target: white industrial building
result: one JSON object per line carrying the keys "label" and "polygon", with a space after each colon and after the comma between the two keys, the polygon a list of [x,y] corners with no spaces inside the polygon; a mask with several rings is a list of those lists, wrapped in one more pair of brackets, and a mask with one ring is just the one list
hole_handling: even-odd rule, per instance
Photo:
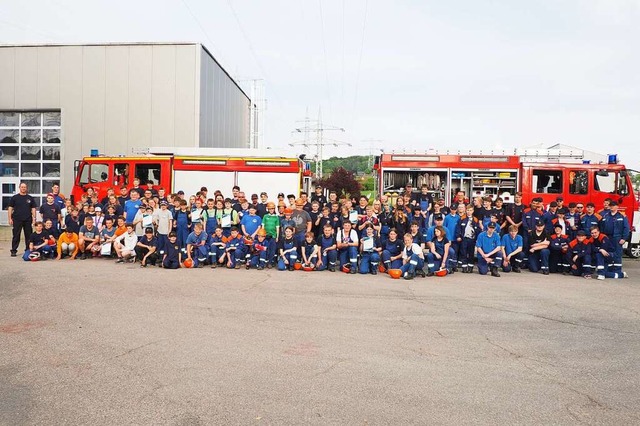
{"label": "white industrial building", "polygon": [[0,193],[3,211],[20,181],[27,182],[31,195],[42,196],[48,192],[54,182],[59,182],[63,192],[70,192],[74,176],[74,162],[94,150],[107,155],[129,155],[149,147],[203,147],[244,148],[249,147],[251,100],[203,45],[196,43],[133,43],[129,44],[0,46]]}

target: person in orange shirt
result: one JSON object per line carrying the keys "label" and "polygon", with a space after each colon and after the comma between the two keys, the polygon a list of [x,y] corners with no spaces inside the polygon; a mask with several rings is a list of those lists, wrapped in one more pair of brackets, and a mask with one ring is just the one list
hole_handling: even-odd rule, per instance
{"label": "person in orange shirt", "polygon": [[56,260],[59,260],[66,256],[70,256],[73,261],[75,259],[79,249],[78,235],[70,229],[68,229],[59,237],[57,245],[57,256]]}

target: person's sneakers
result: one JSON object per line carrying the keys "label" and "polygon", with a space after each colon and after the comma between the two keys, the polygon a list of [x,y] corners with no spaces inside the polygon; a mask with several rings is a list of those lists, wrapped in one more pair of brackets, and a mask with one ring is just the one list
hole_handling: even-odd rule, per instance
{"label": "person's sneakers", "polygon": [[293,265],[289,265],[288,267],[288,271],[294,271],[294,269]]}
{"label": "person's sneakers", "polygon": [[240,269],[240,264],[238,263],[235,264],[235,269]]}
{"label": "person's sneakers", "polygon": [[416,274],[423,278],[427,277],[426,276],[426,273],[421,269],[417,269],[416,272]]}
{"label": "person's sneakers", "polygon": [[142,263],[140,265],[141,268],[145,268],[148,266],[146,264]]}
{"label": "person's sneakers", "polygon": [[521,273],[521,271],[520,267],[518,267],[514,266],[512,269],[513,272],[516,273]]}
{"label": "person's sneakers", "polygon": [[500,277],[500,275],[497,267],[493,267],[492,269],[491,267],[491,276],[496,277]]}
{"label": "person's sneakers", "polygon": [[378,266],[374,267],[371,270],[371,274],[373,275],[377,275],[378,272],[377,267]]}
{"label": "person's sneakers", "polygon": [[605,276],[603,275],[598,275],[597,278],[599,280],[604,280],[605,278]]}
{"label": "person's sneakers", "polygon": [[349,273],[352,274],[356,274],[357,271],[355,270],[358,268],[351,268]]}
{"label": "person's sneakers", "polygon": [[623,271],[622,274],[622,278],[628,278],[629,276],[627,272]]}
{"label": "person's sneakers", "polygon": [[17,252],[15,251],[11,251],[11,257],[17,257]]}
{"label": "person's sneakers", "polygon": [[412,280],[414,278],[413,274],[409,273],[410,272],[405,272],[403,276],[404,279],[407,280]]}
{"label": "person's sneakers", "polygon": [[328,269],[331,272],[335,272],[336,270],[335,266],[329,266]]}
{"label": "person's sneakers", "polygon": [[549,270],[547,269],[542,269],[542,271],[541,271],[543,275],[549,275]]}
{"label": "person's sneakers", "polygon": [[590,274],[585,274],[582,276],[586,279],[591,279],[592,277],[592,275]]}
{"label": "person's sneakers", "polygon": [[425,276],[430,277],[434,276],[434,271],[433,273],[430,269]]}
{"label": "person's sneakers", "polygon": [[81,256],[80,254],[80,260],[86,260],[87,257],[85,252],[82,252]]}
{"label": "person's sneakers", "polygon": [[246,262],[245,269],[248,270],[250,269],[250,263],[248,262]]}
{"label": "person's sneakers", "polygon": [[115,263],[119,264],[124,263],[124,259],[123,258],[119,258]]}
{"label": "person's sneakers", "polygon": [[211,267],[211,269],[216,269],[217,267],[217,262],[213,261],[215,262],[212,262]]}
{"label": "person's sneakers", "polygon": [[264,268],[264,267],[260,265],[261,266],[257,266],[257,270],[263,270]]}

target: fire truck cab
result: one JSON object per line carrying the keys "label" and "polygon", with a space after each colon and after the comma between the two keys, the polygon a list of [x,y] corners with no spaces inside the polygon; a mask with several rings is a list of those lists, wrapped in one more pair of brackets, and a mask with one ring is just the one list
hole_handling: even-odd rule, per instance
{"label": "fire truck cab", "polygon": [[[133,187],[133,179],[139,179],[141,187],[156,190],[162,187],[169,193],[182,190],[187,194],[195,194],[203,186],[220,189],[229,195],[233,186],[237,185],[247,194],[271,191],[290,193],[298,195],[303,187],[310,186],[311,174],[307,163],[300,158],[284,155],[280,156],[270,150],[265,151],[242,149],[221,149],[199,148],[195,149],[151,148],[145,155],[112,157],[100,155],[94,152],[92,156],[76,161],[74,186],[71,195],[76,200],[90,188],[97,192],[100,199],[105,196],[108,188]],[[275,199],[275,194],[269,195]]]}

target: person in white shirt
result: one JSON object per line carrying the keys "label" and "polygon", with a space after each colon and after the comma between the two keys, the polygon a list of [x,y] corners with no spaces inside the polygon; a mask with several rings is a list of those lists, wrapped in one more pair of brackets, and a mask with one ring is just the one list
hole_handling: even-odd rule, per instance
{"label": "person in white shirt", "polygon": [[402,253],[403,265],[401,266],[402,276],[408,280],[413,279],[417,273],[424,277],[424,256],[422,248],[417,244],[413,242],[413,238],[409,232],[403,236],[404,246]]}
{"label": "person in white shirt", "polygon": [[114,245],[118,259],[115,263],[124,263],[126,260],[132,263],[135,262],[135,248],[138,242],[138,237],[134,231],[134,225],[131,223],[126,223],[127,232],[117,237],[114,242]]}
{"label": "person in white shirt", "polygon": [[338,230],[336,238],[339,258],[341,267],[343,268],[351,266],[350,267],[349,273],[355,274],[357,270],[358,251],[359,241],[357,230],[352,229],[352,223],[345,221],[342,229]]}
{"label": "person in white shirt", "polygon": [[172,229],[173,221],[173,214],[168,208],[168,202],[164,200],[160,202],[160,209],[153,212],[153,222],[156,227],[158,242],[157,248],[158,247],[161,257],[164,253],[164,248],[168,240],[168,235]]}

